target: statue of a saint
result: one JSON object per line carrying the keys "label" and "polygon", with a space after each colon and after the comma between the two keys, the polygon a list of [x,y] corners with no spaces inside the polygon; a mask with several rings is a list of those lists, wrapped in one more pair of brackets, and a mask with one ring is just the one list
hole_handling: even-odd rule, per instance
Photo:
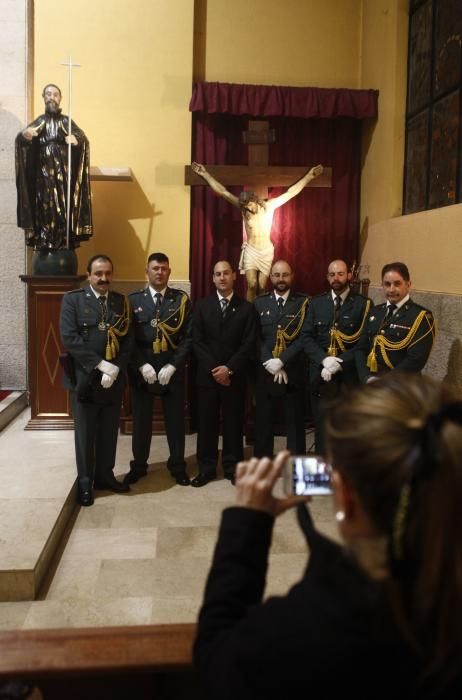
{"label": "statue of a saint", "polygon": [[207,171],[204,165],[194,162],[191,167],[193,171],[204,179],[214,192],[225,199],[241,211],[247,239],[243,244],[239,264],[240,271],[246,275],[247,283],[247,298],[250,302],[258,295],[264,292],[270,272],[274,254],[274,246],[271,240],[271,231],[274,211],[301,192],[306,185],[324,171],[322,165],[311,168],[306,174],[279,196],[271,199],[262,199],[253,192],[249,191],[243,191],[238,198],[231,193]]}
{"label": "statue of a saint", "polygon": [[[73,249],[92,236],[92,213],[89,168],[89,143],[83,131],[72,121],[70,134],[68,117],[62,114],[60,109],[61,91],[56,85],[47,84],[42,93],[45,105],[45,113],[37,118],[17,135],[15,147],[17,196],[17,225],[25,231],[27,245],[37,250],[58,250],[68,247]],[[71,169],[69,243],[67,247],[67,202],[68,147],[71,143]]]}

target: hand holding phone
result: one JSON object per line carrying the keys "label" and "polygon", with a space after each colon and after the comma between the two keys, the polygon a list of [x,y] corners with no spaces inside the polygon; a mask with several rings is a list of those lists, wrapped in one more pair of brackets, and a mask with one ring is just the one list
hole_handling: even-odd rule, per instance
{"label": "hand holding phone", "polygon": [[332,493],[331,480],[331,466],[326,462],[324,457],[316,455],[303,456],[301,455],[289,456],[284,465],[282,474],[283,478],[283,488],[285,494],[301,496],[308,495],[326,495]]}

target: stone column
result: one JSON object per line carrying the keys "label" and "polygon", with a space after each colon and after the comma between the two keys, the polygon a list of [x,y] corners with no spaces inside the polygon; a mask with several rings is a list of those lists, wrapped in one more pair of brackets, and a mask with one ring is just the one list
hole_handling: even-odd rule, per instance
{"label": "stone column", "polygon": [[31,24],[32,0],[2,0],[2,10],[0,20],[0,326],[0,388],[23,389],[27,388],[26,309],[26,290],[18,275],[26,273],[26,250],[23,232],[16,226],[16,197],[14,151],[14,140],[17,133],[28,121],[30,62],[32,55],[32,44],[28,36],[32,29]]}

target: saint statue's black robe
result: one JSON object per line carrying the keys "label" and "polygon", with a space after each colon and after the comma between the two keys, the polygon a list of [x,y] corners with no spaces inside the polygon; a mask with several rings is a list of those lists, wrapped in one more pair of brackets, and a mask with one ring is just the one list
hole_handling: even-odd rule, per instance
{"label": "saint statue's black robe", "polygon": [[[59,113],[54,114],[46,112],[27,126],[38,129],[38,135],[30,141],[26,140],[21,131],[17,136],[15,146],[17,197],[17,223],[25,232],[27,245],[37,250],[41,249],[56,250],[67,247],[66,241],[68,149],[65,139],[69,132],[69,118]],[[88,240],[92,235],[92,213],[89,168],[89,143],[83,131],[72,120],[72,133],[78,142],[77,146],[71,146],[71,192],[69,249],[79,247],[81,241]]]}

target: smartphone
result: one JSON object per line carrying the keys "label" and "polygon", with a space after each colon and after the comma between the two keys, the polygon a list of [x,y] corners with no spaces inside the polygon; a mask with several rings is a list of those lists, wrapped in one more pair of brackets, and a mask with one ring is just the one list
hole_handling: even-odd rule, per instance
{"label": "smartphone", "polygon": [[299,456],[295,455],[288,458],[283,469],[283,488],[286,495],[326,495],[332,493],[331,480],[331,466],[327,463],[323,457],[315,455],[305,456]]}

